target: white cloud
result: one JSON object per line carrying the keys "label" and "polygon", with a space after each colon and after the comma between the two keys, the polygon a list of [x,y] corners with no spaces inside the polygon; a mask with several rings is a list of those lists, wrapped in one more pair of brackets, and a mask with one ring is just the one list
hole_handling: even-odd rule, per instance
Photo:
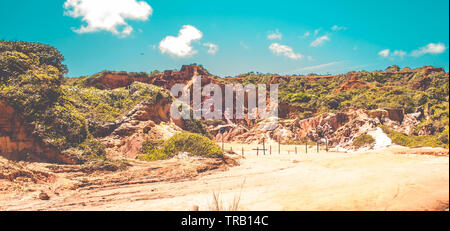
{"label": "white cloud", "polygon": [[331,29],[334,31],[339,31],[348,29],[344,26],[342,26],[334,25]]}
{"label": "white cloud", "polygon": [[442,43],[436,43],[438,44],[433,43],[429,43],[429,44],[425,46],[411,52],[411,56],[417,57],[421,56],[425,54],[440,54],[444,52],[448,48]]}
{"label": "white cloud", "polygon": [[316,47],[321,45],[325,42],[330,40],[330,39],[327,35],[323,35],[325,36],[322,36],[313,41],[310,45],[313,47]]}
{"label": "white cloud", "polygon": [[337,62],[332,62],[324,64],[323,64],[312,66],[305,67],[295,70],[295,72],[310,71],[314,71],[321,70],[326,67],[332,66],[342,63],[342,61],[335,61]]}
{"label": "white cloud", "polygon": [[390,49],[385,49],[381,51],[377,54],[383,57],[388,57],[390,53]]}
{"label": "white cloud", "polygon": [[316,29],[314,32],[314,36],[317,36],[319,32],[321,29]]}
{"label": "white cloud", "polygon": [[398,56],[403,59],[404,55],[405,57],[407,53],[405,51],[399,50],[395,50],[392,54],[392,56]]}
{"label": "white cloud", "polygon": [[[436,43],[438,44],[433,43],[429,43],[428,45],[412,51],[409,55],[413,57],[419,57],[426,54],[440,54],[446,51],[447,47],[442,43]],[[389,58],[388,57],[392,59],[396,56],[397,56],[403,59],[403,58],[409,54],[405,51],[401,50],[395,50],[391,52],[391,50],[389,49],[385,49],[381,51],[377,54],[385,58]]]}
{"label": "white cloud", "polygon": [[218,45],[211,43],[204,43],[203,46],[208,47],[208,51],[207,52],[212,55],[216,54],[219,49]]}
{"label": "white cloud", "polygon": [[381,56],[384,58],[388,58],[388,57],[392,59],[396,56],[400,57],[402,60],[407,54],[408,53],[402,50],[394,50],[392,53],[390,49],[384,49],[377,54]]}
{"label": "white cloud", "polygon": [[282,35],[278,30],[278,29],[274,32],[270,33],[267,37],[269,40],[273,40],[277,39],[281,40],[282,39]]}
{"label": "white cloud", "polygon": [[81,17],[81,20],[87,24],[73,30],[77,33],[85,33],[96,32],[104,30],[123,37],[130,35],[133,29],[126,21],[127,19],[132,20],[139,20],[143,21],[148,20],[153,11],[150,5],[144,1],[130,0],[67,0],[63,6],[65,10],[63,14],[75,18]]}
{"label": "white cloud", "polygon": [[296,59],[300,59],[304,56],[298,53],[295,53],[291,47],[277,43],[272,43],[269,47],[269,48],[274,54],[279,55],[283,55],[291,59],[298,60]]}
{"label": "white cloud", "polygon": [[303,36],[298,36],[301,38],[306,38],[310,36],[312,34],[308,31],[304,33]]}
{"label": "white cloud", "polygon": [[172,36],[168,36],[163,39],[159,44],[159,48],[162,54],[166,53],[173,56],[178,57],[188,57],[193,55],[198,52],[192,47],[191,42],[199,40],[203,37],[203,33],[196,28],[190,25],[184,25],[180,31],[177,37]]}

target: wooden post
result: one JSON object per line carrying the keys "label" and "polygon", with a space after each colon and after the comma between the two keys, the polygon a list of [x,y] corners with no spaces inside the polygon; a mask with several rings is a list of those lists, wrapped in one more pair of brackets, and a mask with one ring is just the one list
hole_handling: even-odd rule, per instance
{"label": "wooden post", "polygon": [[295,153],[297,156],[297,146],[295,146]]}
{"label": "wooden post", "polygon": [[328,139],[326,137],[326,152],[328,152]]}
{"label": "wooden post", "polygon": [[280,140],[278,143],[278,150],[279,156],[281,154],[280,147]]}
{"label": "wooden post", "polygon": [[257,152],[257,157],[259,154],[259,148],[258,147],[256,148]]}
{"label": "wooden post", "polygon": [[242,147],[242,156],[244,156],[244,147]]}
{"label": "wooden post", "polygon": [[263,138],[263,155],[267,155],[265,153],[265,140]]}
{"label": "wooden post", "polygon": [[308,145],[306,141],[305,146],[305,152],[307,155],[308,149]]}
{"label": "wooden post", "polygon": [[270,144],[270,155],[272,155],[272,149]]}
{"label": "wooden post", "polygon": [[317,153],[319,153],[319,142],[316,142],[317,148]]}

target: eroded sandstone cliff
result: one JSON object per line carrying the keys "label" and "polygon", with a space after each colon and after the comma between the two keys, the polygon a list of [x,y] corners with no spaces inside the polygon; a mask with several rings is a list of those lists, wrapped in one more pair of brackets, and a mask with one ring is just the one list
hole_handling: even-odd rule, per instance
{"label": "eroded sandstone cliff", "polygon": [[72,164],[77,163],[77,160],[61,154],[59,150],[50,146],[41,140],[34,134],[32,132],[32,125],[26,123],[14,109],[5,102],[0,100],[0,154],[5,157],[12,160],[41,161],[48,161]]}

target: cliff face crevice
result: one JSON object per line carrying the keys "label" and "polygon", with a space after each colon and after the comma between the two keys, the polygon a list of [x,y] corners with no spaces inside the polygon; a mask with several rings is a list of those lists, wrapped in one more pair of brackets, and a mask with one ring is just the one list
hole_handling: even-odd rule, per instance
{"label": "cliff face crevice", "polygon": [[0,100],[0,155],[8,159],[18,161],[22,160],[27,161],[48,161],[60,163],[67,163],[72,164],[77,162],[73,160],[62,155],[56,148],[50,147],[46,145],[32,134],[30,127],[31,125],[27,124],[13,108],[4,102]]}

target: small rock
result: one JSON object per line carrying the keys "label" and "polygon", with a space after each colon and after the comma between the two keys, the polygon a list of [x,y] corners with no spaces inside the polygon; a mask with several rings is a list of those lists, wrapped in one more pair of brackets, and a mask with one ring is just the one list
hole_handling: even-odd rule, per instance
{"label": "small rock", "polygon": [[48,194],[44,192],[41,192],[39,195],[39,199],[44,200],[49,200],[50,198]]}

